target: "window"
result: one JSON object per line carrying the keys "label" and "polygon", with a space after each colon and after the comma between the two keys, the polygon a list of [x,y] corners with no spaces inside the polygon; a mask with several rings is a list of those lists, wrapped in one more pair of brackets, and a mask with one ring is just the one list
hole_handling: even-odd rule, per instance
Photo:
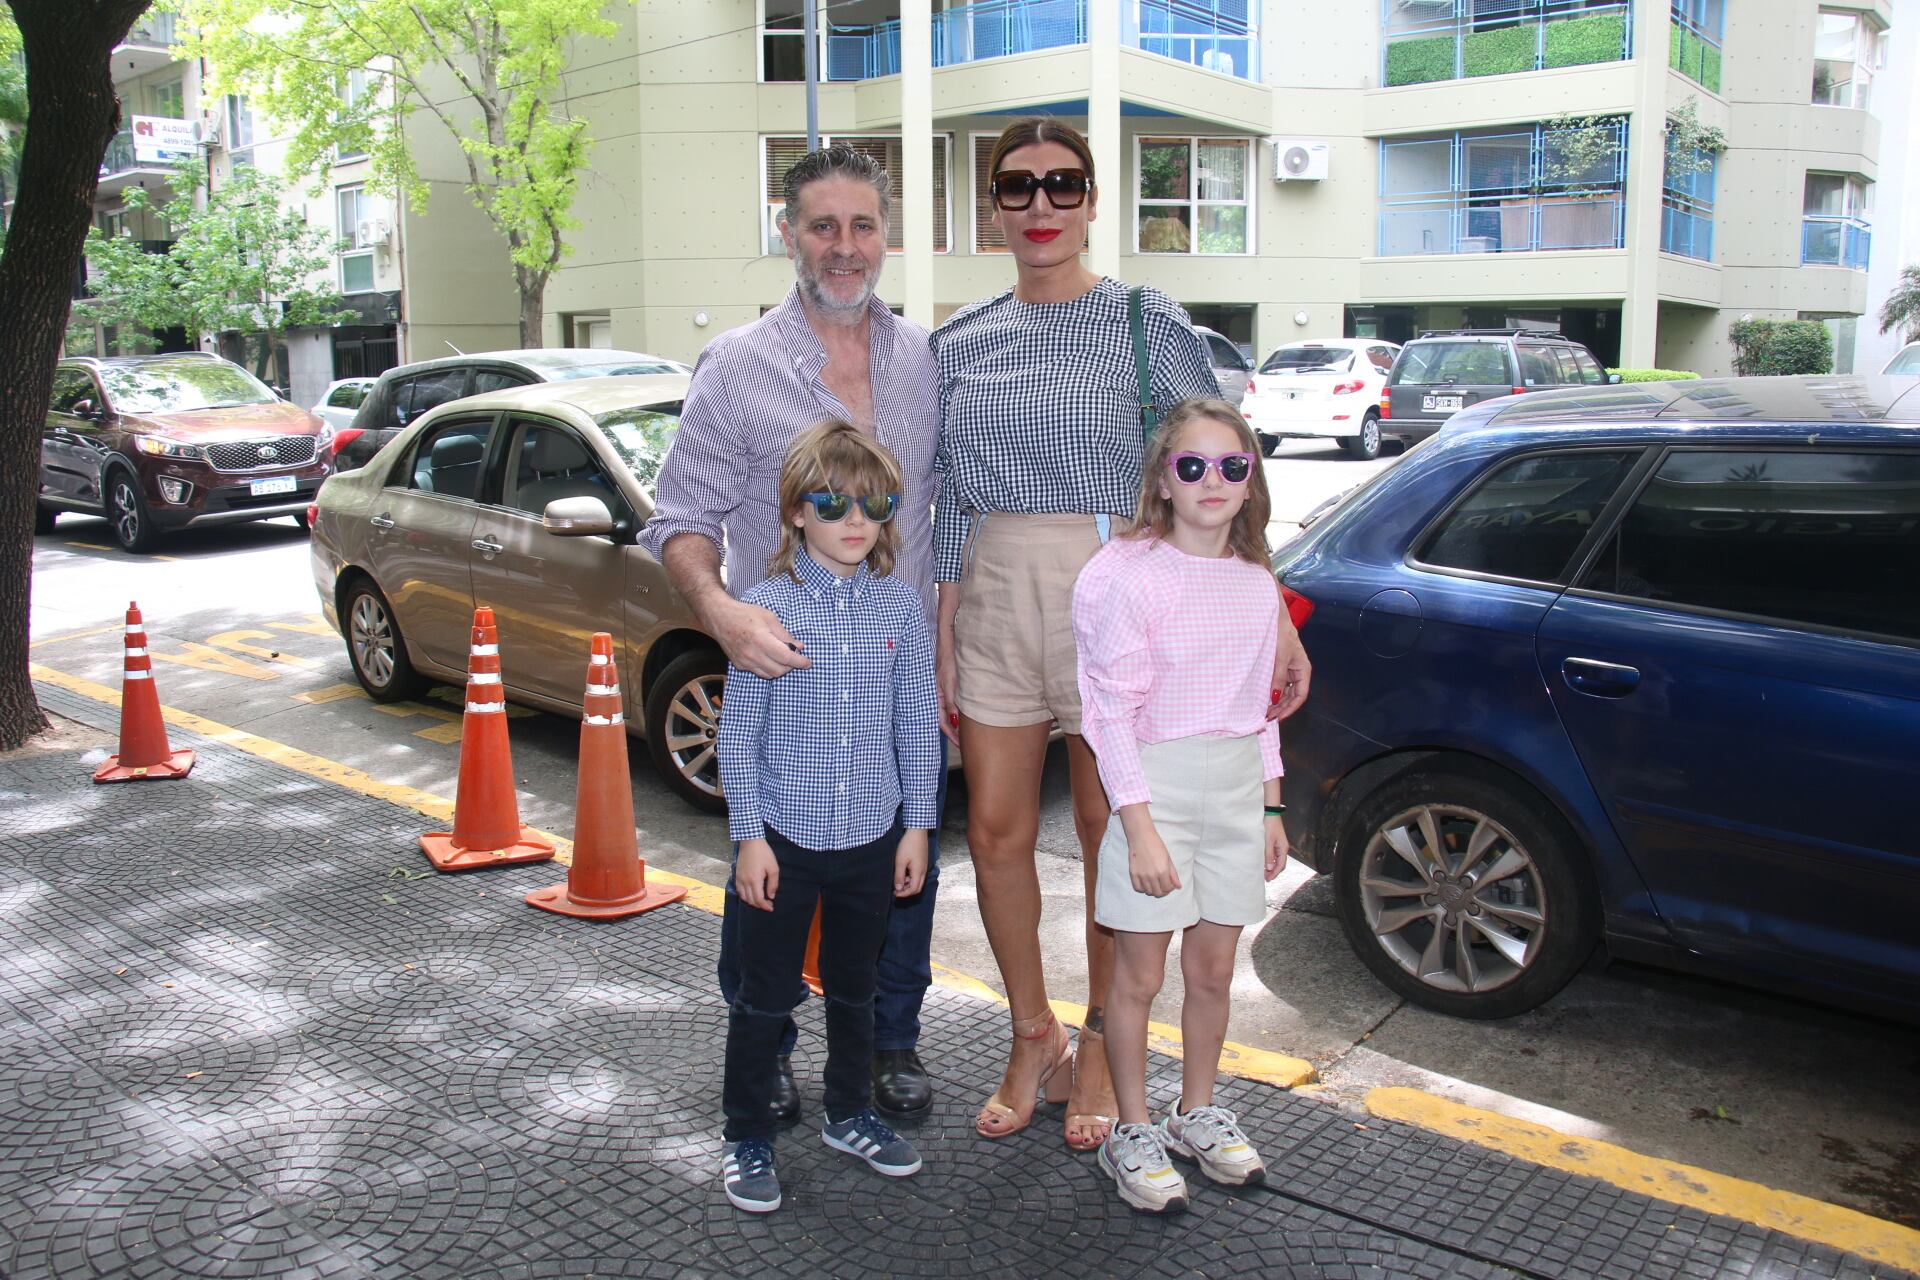
{"label": "window", "polygon": [[1533,387],[1557,385],[1563,381],[1561,370],[1551,351],[1544,347],[1521,344],[1517,349],[1524,386]]}
{"label": "window", "polygon": [[1384,7],[1382,85],[1387,87],[1618,61],[1628,57],[1632,11],[1631,4],[1595,0],[1434,0],[1399,0]]}
{"label": "window", "polygon": [[1870,185],[1856,176],[1808,172],[1805,179],[1802,233],[1802,260],[1804,264],[1841,266],[1861,270],[1867,269],[1870,250]]}
{"label": "window", "polygon": [[409,488],[471,501],[477,498],[483,472],[482,467],[487,441],[491,433],[491,420],[447,423],[428,431],[417,445],[409,475]]}
{"label": "window", "polygon": [[1623,247],[1627,122],[1613,119],[1572,130],[1541,125],[1386,142],[1381,147],[1379,250],[1380,255],[1488,253]]}
{"label": "window", "polygon": [[405,426],[439,405],[465,396],[468,371],[460,366],[416,376],[394,388],[393,405],[398,425]]}
{"label": "window", "polygon": [[99,399],[91,378],[84,370],[74,369],[57,370],[54,380],[50,407],[51,412],[71,415],[75,404],[82,400],[92,400],[97,404]]}
{"label": "window", "polygon": [[227,133],[226,146],[236,165],[251,164],[251,150],[255,141],[255,123],[248,99],[242,95],[229,95],[226,100]]}
{"label": "window", "polygon": [[[784,209],[784,177],[788,169],[807,153],[805,136],[771,136],[763,138],[763,176],[766,217],[765,253],[784,256],[785,248],[779,229],[779,217]],[[888,251],[897,253],[903,249],[905,215],[902,194],[904,155],[898,136],[823,136],[820,145],[845,145],[870,156],[884,166],[891,180],[892,210],[888,230]],[[932,140],[934,250],[942,254],[950,251],[949,155],[951,135],[935,134]]]}
{"label": "window", "polygon": [[[349,71],[342,87],[342,98],[350,113],[365,99],[369,88],[369,74],[364,68]],[[362,130],[355,129],[350,136],[342,139],[339,144],[336,159],[341,162],[363,158],[367,153],[367,140]]]}
{"label": "window", "polygon": [[1502,465],[1446,516],[1417,557],[1425,565],[1524,581],[1549,583],[1561,581],[1574,554],[1639,455],[1634,452],[1555,453],[1521,458]]}
{"label": "window", "polygon": [[1381,346],[1369,346],[1365,353],[1367,359],[1380,373],[1384,374],[1390,371],[1394,362],[1395,354],[1392,349]]}
{"label": "window", "polygon": [[153,116],[175,119],[186,119],[183,82],[178,79],[149,86],[149,102]]}
{"label": "window", "polygon": [[1870,107],[1873,74],[1884,65],[1885,36],[1864,14],[1821,10],[1817,18],[1811,103],[1865,109]]}
{"label": "window", "polygon": [[761,79],[766,82],[792,82],[805,80],[805,53],[803,0],[764,0],[761,46],[762,70]]}
{"label": "window", "polygon": [[1912,566],[1920,562],[1920,454],[1902,453],[1735,450],[1676,451],[1661,466],[1578,584],[1586,589],[1669,604],[1920,640],[1920,594],[1912,590]]}
{"label": "window", "polygon": [[1575,382],[1590,385],[1608,385],[1608,373],[1586,349],[1570,348],[1563,352],[1563,359],[1570,354],[1575,366]]}
{"label": "window", "polygon": [[543,514],[549,502],[572,497],[594,497],[602,501],[617,520],[628,510],[618,490],[595,461],[587,445],[573,431],[547,423],[523,422],[514,452],[510,456],[516,459],[504,505],[535,515]]}
{"label": "window", "polygon": [[1713,256],[1714,210],[1717,177],[1717,156],[1709,151],[1695,150],[1688,156],[1682,156],[1670,150],[1666,158],[1663,186],[1661,250],[1668,253],[1710,262]]}
{"label": "window", "polygon": [[493,391],[529,385],[529,379],[513,372],[493,369],[479,369],[474,371],[470,389],[465,393],[469,395],[477,395]]}
{"label": "window", "polygon": [[973,247],[975,253],[1005,253],[1007,249],[1003,228],[993,220],[994,209],[989,190],[992,175],[989,171],[992,151],[999,135],[981,134],[972,137],[973,157]]}
{"label": "window", "polygon": [[1219,335],[1209,334],[1203,335],[1209,350],[1210,362],[1215,369],[1243,372],[1248,370],[1248,362],[1242,353],[1231,343]]}
{"label": "window", "polygon": [[330,407],[357,409],[364,401],[370,389],[370,384],[359,382],[346,382],[334,388],[325,402]]}
{"label": "window", "polygon": [[373,203],[367,196],[363,186],[355,185],[337,188],[338,235],[347,242],[340,254],[342,292],[348,294],[370,292],[375,288],[374,255],[371,247],[360,235],[361,223],[370,221]]}
{"label": "window", "polygon": [[1407,349],[1404,363],[1393,380],[1397,384],[1450,384],[1512,387],[1512,373],[1504,345],[1496,342],[1468,341],[1419,343]]}
{"label": "window", "polygon": [[1252,140],[1235,138],[1140,138],[1136,140],[1137,205],[1136,210],[1136,252],[1143,253],[1243,255],[1254,251],[1250,195]]}

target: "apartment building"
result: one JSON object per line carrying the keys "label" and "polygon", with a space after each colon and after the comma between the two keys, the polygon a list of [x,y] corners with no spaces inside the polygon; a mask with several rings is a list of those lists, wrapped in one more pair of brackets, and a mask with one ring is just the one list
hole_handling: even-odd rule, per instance
{"label": "apartment building", "polygon": [[[1257,0],[990,0],[931,8],[905,0],[822,0],[818,44],[822,135],[875,151],[896,175],[900,196],[882,296],[927,324],[1013,279],[985,197],[987,149],[1011,116],[1056,113],[1089,132],[1102,181],[1089,261],[1099,271],[1166,289],[1203,322],[1261,353],[1293,338],[1347,334],[1402,339],[1429,327],[1522,324],[1562,330],[1616,364],[1730,371],[1729,322],[1744,316],[1831,319],[1837,327],[1864,313],[1882,130],[1871,109],[1893,16],[1891,0],[1337,0],[1303,9],[1260,8]],[[596,149],[575,210],[582,223],[547,296],[550,344],[602,342],[684,358],[780,299],[792,278],[774,231],[780,173],[805,144],[801,0],[718,0],[663,10],[610,5],[620,36],[576,51],[567,105],[589,121]],[[1687,106],[1728,145],[1678,167],[1668,162],[1666,120]]]}

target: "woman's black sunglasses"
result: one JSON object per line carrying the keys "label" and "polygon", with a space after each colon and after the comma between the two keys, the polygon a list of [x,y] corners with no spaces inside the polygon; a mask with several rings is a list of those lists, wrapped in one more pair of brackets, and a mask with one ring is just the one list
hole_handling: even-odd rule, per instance
{"label": "woman's black sunglasses", "polygon": [[851,512],[854,502],[858,502],[865,517],[875,523],[886,523],[893,518],[899,495],[887,494],[859,496],[829,492],[808,492],[802,497],[811,504],[819,521],[830,523],[836,523],[845,519]]}
{"label": "woman's black sunglasses", "polygon": [[1030,170],[1010,170],[997,173],[990,184],[990,194],[999,208],[1013,212],[1030,208],[1037,193],[1044,190],[1051,206],[1056,210],[1080,208],[1084,203],[1091,185],[1085,170],[1077,168],[1055,168],[1042,175],[1036,175]]}

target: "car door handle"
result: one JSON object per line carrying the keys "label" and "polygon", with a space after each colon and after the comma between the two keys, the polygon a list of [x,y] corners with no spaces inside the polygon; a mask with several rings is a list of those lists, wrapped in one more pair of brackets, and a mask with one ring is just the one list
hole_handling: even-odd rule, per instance
{"label": "car door handle", "polygon": [[394,527],[395,521],[388,515],[382,514],[370,518],[369,522],[374,528],[387,529]]}
{"label": "car door handle", "polygon": [[473,549],[489,556],[497,554],[504,549],[503,545],[491,539],[490,535],[473,540],[470,545]]}
{"label": "car door handle", "polygon": [[1563,661],[1561,668],[1565,683],[1575,691],[1599,697],[1622,697],[1632,692],[1640,683],[1641,673],[1637,668],[1590,659],[1570,657]]}

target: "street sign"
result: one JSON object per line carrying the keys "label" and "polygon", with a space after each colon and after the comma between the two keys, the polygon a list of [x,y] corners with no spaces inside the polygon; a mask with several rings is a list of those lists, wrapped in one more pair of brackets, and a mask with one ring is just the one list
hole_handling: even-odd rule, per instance
{"label": "street sign", "polygon": [[135,162],[168,164],[193,156],[196,143],[196,127],[193,121],[161,117],[139,116],[132,116],[131,128]]}

